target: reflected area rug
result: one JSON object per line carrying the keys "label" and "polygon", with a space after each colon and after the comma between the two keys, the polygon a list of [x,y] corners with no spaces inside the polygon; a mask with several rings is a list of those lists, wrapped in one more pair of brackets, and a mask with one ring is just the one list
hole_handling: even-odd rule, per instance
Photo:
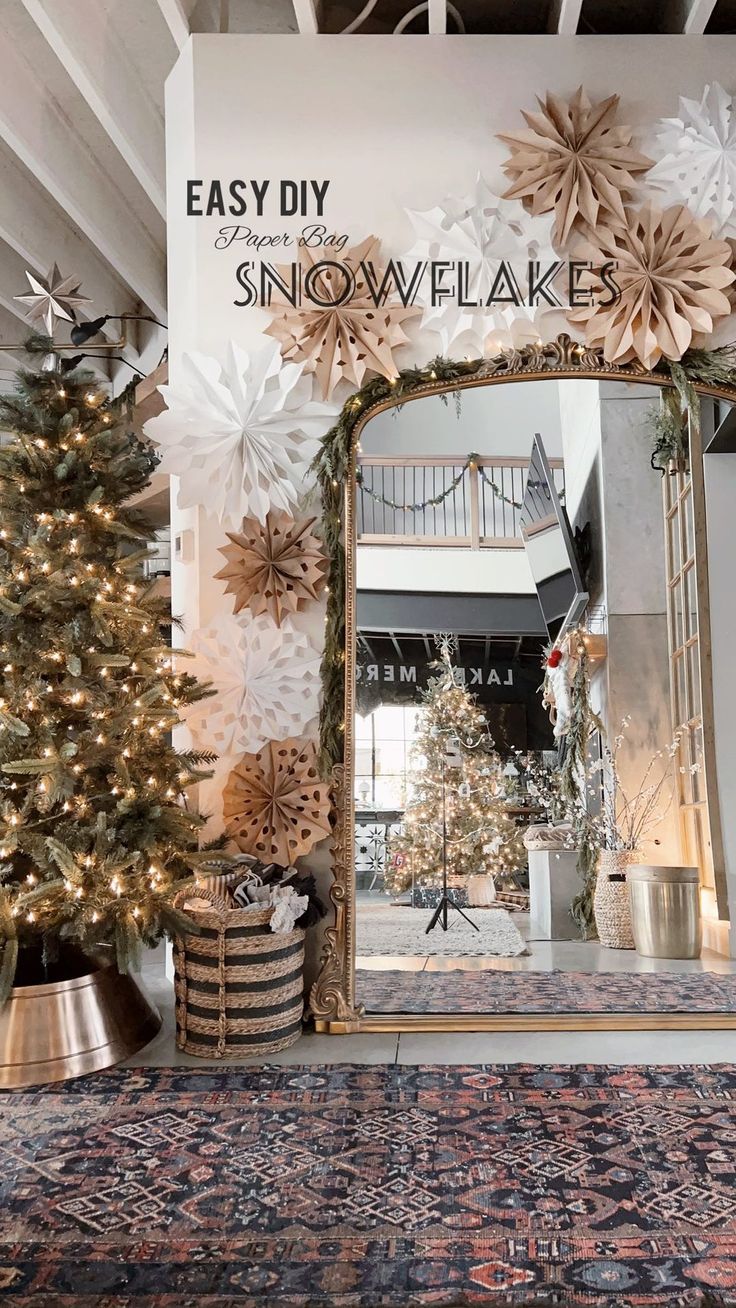
{"label": "reflected area rug", "polygon": [[731,1304],[736,1286],[736,1067],[599,1068],[513,1066],[339,1066],[217,1070],[157,1069],[114,1071],[57,1087],[7,1094],[2,1099],[0,1298],[18,1308],[184,1308],[272,1308],[438,1308],[453,1305],[610,1305],[619,1308],[691,1308],[710,1290]]}
{"label": "reflected area rug", "polygon": [[491,1014],[600,1013],[666,1013],[671,1012],[736,1013],[736,975],[707,972],[686,974],[668,973],[610,973],[506,971],[409,971],[356,969],[356,996],[369,1013],[487,1013]]}
{"label": "reflected area rug", "polygon": [[514,957],[527,953],[527,946],[510,914],[502,908],[467,909],[468,916],[478,927],[477,931],[454,909],[449,910],[449,926],[446,932],[438,925],[427,935],[426,930],[435,910],[385,904],[371,904],[359,903],[356,912],[356,954],[363,957],[380,956],[481,956]]}

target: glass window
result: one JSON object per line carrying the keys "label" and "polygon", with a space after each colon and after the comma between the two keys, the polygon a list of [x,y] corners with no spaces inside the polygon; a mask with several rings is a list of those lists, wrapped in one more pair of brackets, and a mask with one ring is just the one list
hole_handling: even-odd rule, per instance
{"label": "glass window", "polygon": [[681,741],[677,756],[677,765],[680,769],[679,784],[680,801],[684,805],[691,805],[694,799],[693,788],[693,777],[690,771],[688,734]]}
{"label": "glass window", "polygon": [[670,577],[674,577],[680,570],[680,544],[679,539],[680,535],[678,517],[675,511],[668,521],[668,536],[670,556],[669,563],[669,567]]}
{"label": "glass window", "polygon": [[697,802],[704,802],[706,797],[705,790],[705,784],[704,761],[702,741],[702,726],[690,731],[690,744],[688,766],[693,769],[698,768],[692,774],[693,799]]}
{"label": "glass window", "polygon": [[683,555],[683,564],[693,557],[694,553],[693,514],[693,505],[691,487],[683,497],[681,509],[683,543],[682,541]]}
{"label": "glass window", "polygon": [[403,740],[380,739],[376,739],[375,766],[376,775],[403,774],[405,770],[405,744]]}
{"label": "glass window", "polygon": [[357,809],[402,811],[407,804],[408,774],[421,766],[421,760],[412,755],[412,747],[422,724],[423,710],[415,706],[381,705],[372,713],[363,717],[356,715],[355,727],[356,751],[355,801]]}
{"label": "glass window", "polygon": [[687,720],[687,705],[685,689],[684,654],[680,653],[675,656],[673,663],[674,691],[674,713],[675,721],[678,726],[683,725]]}
{"label": "glass window", "polygon": [[691,719],[700,720],[702,712],[699,661],[699,645],[697,641],[689,647],[687,652],[689,676],[690,710]]}
{"label": "glass window", "polygon": [[674,649],[680,649],[684,643],[683,624],[683,605],[682,584],[680,579],[678,578],[671,587],[671,605],[673,636],[673,645]]}
{"label": "glass window", "polygon": [[355,720],[355,741],[357,746],[363,744],[372,745],[373,736],[372,715],[362,716],[356,713]]}
{"label": "glass window", "polygon": [[696,577],[694,565],[685,570],[683,581],[685,592],[684,608],[685,612],[685,639],[689,638],[698,634]]}

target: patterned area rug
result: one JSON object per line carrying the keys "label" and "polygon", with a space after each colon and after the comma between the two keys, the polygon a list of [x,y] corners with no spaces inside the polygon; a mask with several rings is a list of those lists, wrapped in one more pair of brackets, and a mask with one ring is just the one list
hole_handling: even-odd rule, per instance
{"label": "patterned area rug", "polygon": [[233,1070],[124,1070],[0,1099],[2,1234],[0,1252],[0,1299],[17,1307],[220,1308],[401,1308],[448,1305],[666,1305],[671,1308],[701,1304],[707,1289],[730,1297],[736,1286],[736,1066],[639,1068],[492,1066],[458,1067],[338,1066]]}
{"label": "patterned area rug", "polygon": [[426,935],[426,929],[433,915],[432,909],[360,903],[356,912],[356,954],[360,956],[482,956],[515,957],[527,952],[527,946],[509,913],[503,909],[467,909],[468,915],[479,929],[475,931],[456,910],[449,910],[449,926],[446,933],[439,925]]}
{"label": "patterned area rug", "polygon": [[736,1013],[736,974],[701,973],[691,974],[661,973],[610,973],[507,971],[489,970],[471,972],[455,970],[442,972],[356,969],[356,995],[369,1013],[582,1013],[629,1012],[660,1013],[670,1012]]}

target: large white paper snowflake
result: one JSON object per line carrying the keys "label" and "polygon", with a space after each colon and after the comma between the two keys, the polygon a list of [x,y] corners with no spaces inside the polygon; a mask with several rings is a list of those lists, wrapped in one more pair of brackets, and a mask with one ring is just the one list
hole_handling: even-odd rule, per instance
{"label": "large white paper snowflake", "polygon": [[162,448],[162,470],[180,478],[178,500],[180,508],[203,506],[223,521],[238,528],[244,516],[256,517],[263,525],[270,508],[292,512],[305,488],[309,465],[317,450],[318,439],[328,430],[335,408],[310,399],[311,383],[299,365],[283,363],[277,342],[270,342],[251,356],[230,341],[223,366],[213,357],[195,353],[183,356],[183,379],[177,384],[160,387],[168,409],[145,424],[146,434]]}
{"label": "large white paper snowflake", "polygon": [[415,231],[416,241],[406,256],[406,260],[451,261],[469,272],[462,299],[474,302],[468,307],[457,304],[458,295],[431,304],[431,284],[427,275],[422,282],[423,327],[438,333],[445,355],[461,341],[465,349],[483,353],[486,346],[519,345],[539,337],[542,320],[552,309],[501,302],[482,308],[477,301],[486,301],[494,287],[497,298],[510,293],[503,264],[510,267],[523,298],[528,290],[528,261],[537,261],[545,268],[557,262],[551,239],[553,215],[530,216],[517,201],[505,201],[496,197],[479,174],[472,194],[460,199],[450,197],[428,211],[406,210]]}
{"label": "large white paper snowflake", "polygon": [[192,706],[185,717],[198,741],[223,754],[257,751],[265,742],[307,734],[319,710],[320,656],[305,636],[286,621],[278,628],[266,614],[243,623],[230,614],[224,614],[212,626],[195,631],[187,645],[194,658],[186,661],[186,669],[212,684],[216,695]]}
{"label": "large white paper snowflake", "polygon": [[661,120],[656,129],[656,144],[650,151],[657,160],[645,179],[658,189],[667,191],[670,203],[676,200],[685,204],[695,216],[706,220],[711,224],[714,237],[736,238],[736,105],[733,98],[717,82],[705,87],[700,101],[679,97],[679,117]]}

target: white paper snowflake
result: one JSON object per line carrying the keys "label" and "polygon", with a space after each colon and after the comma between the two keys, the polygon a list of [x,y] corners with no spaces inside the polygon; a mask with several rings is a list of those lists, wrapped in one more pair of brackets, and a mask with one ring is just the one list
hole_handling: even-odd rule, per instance
{"label": "white paper snowflake", "polygon": [[656,142],[650,151],[657,160],[645,179],[656,188],[667,192],[671,202],[682,201],[695,216],[711,223],[714,237],[736,238],[736,108],[734,100],[717,82],[705,87],[700,101],[679,97],[679,117],[661,120],[656,129]]}
{"label": "white paper snowflake", "polygon": [[[518,202],[503,200],[495,196],[479,174],[474,193],[461,199],[450,197],[428,211],[406,210],[417,236],[406,260],[448,260],[468,267],[469,274],[462,299],[473,301],[471,307],[461,307],[454,296],[432,305],[429,275],[422,282],[423,327],[438,333],[444,355],[461,341],[466,351],[484,352],[486,346],[519,345],[539,337],[541,324],[552,310],[549,306],[533,308],[511,303],[480,307],[477,302],[487,300],[499,274],[503,277],[502,262],[510,265],[523,298],[528,290],[528,261],[535,260],[547,268],[557,260],[551,241],[553,215],[530,216]],[[508,286],[497,285],[496,296],[508,294]]]}
{"label": "white paper snowflake", "polygon": [[180,508],[203,506],[225,523],[238,527],[244,517],[255,517],[263,524],[271,507],[292,512],[305,488],[309,465],[317,450],[318,440],[328,429],[336,411],[333,407],[310,399],[311,380],[302,376],[302,365],[283,363],[277,342],[270,342],[251,356],[231,341],[223,365],[210,356],[194,353],[183,357],[183,381],[160,388],[168,409],[145,424],[146,434],[162,448],[161,470],[180,477],[178,501]]}
{"label": "white paper snowflake", "polygon": [[186,661],[186,670],[212,683],[217,695],[192,706],[187,713],[187,723],[199,741],[221,754],[256,752],[265,742],[308,734],[319,709],[320,655],[310,644],[307,637],[286,621],[278,628],[266,614],[243,623],[230,614],[223,614],[214,625],[195,631],[187,645],[195,657]]}

